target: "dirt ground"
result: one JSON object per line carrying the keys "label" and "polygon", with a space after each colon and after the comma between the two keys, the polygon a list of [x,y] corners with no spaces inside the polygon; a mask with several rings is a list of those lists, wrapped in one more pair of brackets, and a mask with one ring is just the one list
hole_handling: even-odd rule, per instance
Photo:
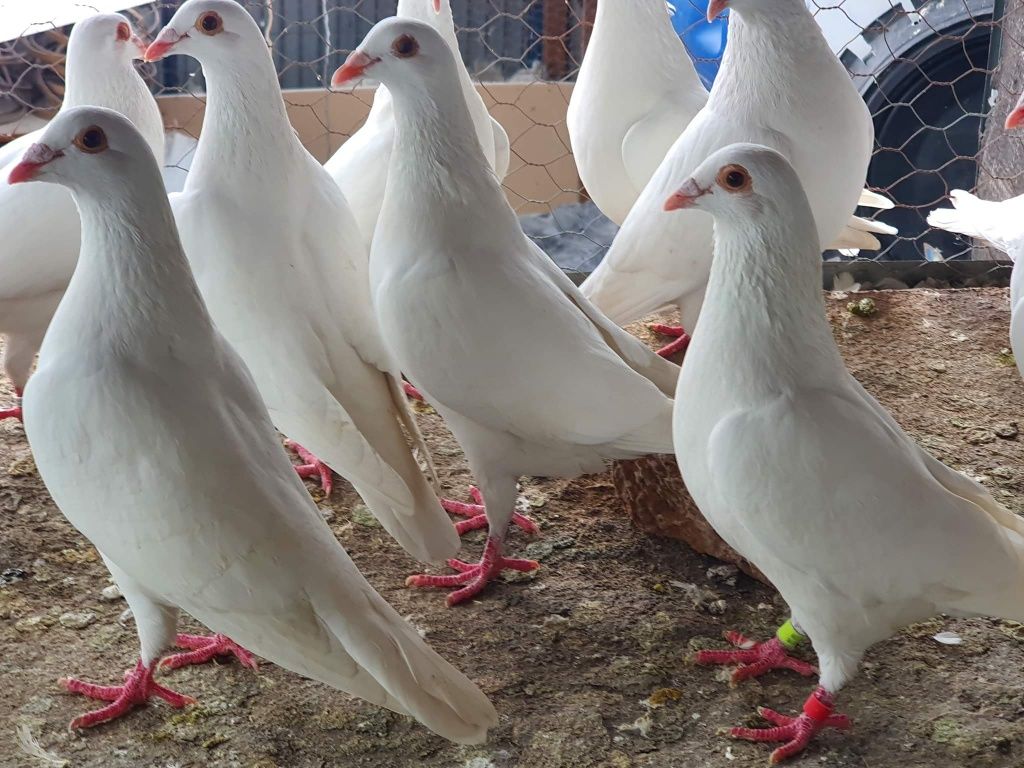
{"label": "dirt ground", "polygon": [[[523,492],[543,530],[533,541],[518,532],[511,537],[513,551],[540,559],[543,567],[530,578],[495,585],[470,605],[447,610],[442,591],[405,589],[402,580],[419,567],[379,528],[344,482],[321,508],[337,535],[369,580],[418,627],[437,650],[472,677],[494,701],[502,720],[485,747],[457,747],[402,718],[265,663],[256,674],[232,662],[170,672],[161,681],[200,702],[182,713],[154,703],[114,723],[78,735],[67,732],[68,721],[96,703],[62,692],[55,681],[64,674],[112,684],[136,658],[137,640],[123,600],[104,598],[109,577],[90,545],[64,520],[39,482],[21,426],[7,421],[0,428],[0,601],[0,767],[38,766],[303,768],[373,766],[383,768],[655,768],[764,766],[770,749],[721,737],[719,727],[757,723],[757,704],[792,712],[810,691],[811,681],[783,671],[730,688],[721,671],[690,664],[692,650],[719,645],[722,631],[733,627],[763,637],[785,617],[784,607],[771,591],[746,577],[707,573],[716,564],[674,541],[642,535],[621,512],[607,475],[572,481],[523,481]],[[1024,514],[1024,442],[1016,432],[1024,417],[1024,386],[1007,352],[1008,303],[1005,289],[871,293],[829,300],[837,339],[853,372],[917,439],[939,458],[981,480],[1013,510]],[[1024,767],[1024,626],[993,620],[955,621],[938,617],[872,649],[859,676],[842,694],[839,707],[855,719],[854,731],[821,736],[799,763],[862,768],[973,766]],[[435,414],[420,414],[448,493],[461,498],[470,479],[460,452]],[[850,300],[871,297],[877,313],[863,318],[847,310]],[[51,760],[29,756],[19,744],[18,731],[51,753]],[[943,645],[932,638],[939,631],[957,632],[963,644]],[[483,533],[467,536],[467,558],[479,555]]]}

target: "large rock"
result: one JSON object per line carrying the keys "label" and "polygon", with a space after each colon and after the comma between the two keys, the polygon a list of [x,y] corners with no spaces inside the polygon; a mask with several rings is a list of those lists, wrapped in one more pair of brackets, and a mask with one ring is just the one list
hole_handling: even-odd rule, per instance
{"label": "large rock", "polygon": [[767,579],[748,561],[743,558],[721,539],[704,517],[686,489],[673,456],[647,456],[639,459],[615,462],[612,468],[612,479],[621,502],[636,525],[646,532],[682,540],[699,553],[708,555],[736,566],[749,575],[765,583]]}
{"label": "large rock", "polygon": [[[741,556],[721,539],[704,517],[687,490],[673,456],[649,456],[640,459],[615,462],[612,468],[612,478],[622,505],[639,528],[645,532],[681,540],[698,552],[735,565],[749,575],[767,584],[767,580],[755,566]],[[678,324],[678,315],[674,312],[661,312],[627,327],[630,332],[646,342],[654,349],[672,341],[651,332],[647,326],[652,323]],[[673,360],[679,364],[683,356],[678,354]]]}

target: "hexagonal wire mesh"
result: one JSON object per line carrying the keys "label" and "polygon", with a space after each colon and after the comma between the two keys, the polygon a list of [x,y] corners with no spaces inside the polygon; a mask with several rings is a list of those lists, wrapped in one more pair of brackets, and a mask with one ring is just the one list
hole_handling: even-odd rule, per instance
{"label": "hexagonal wire mesh", "polygon": [[[900,229],[898,237],[883,236],[883,249],[860,259],[963,262],[1003,256],[927,226],[926,212],[943,204],[951,188],[975,189],[980,174],[996,182],[988,187],[1008,195],[1020,169],[994,176],[983,162],[983,141],[1004,18],[1004,0],[811,0],[811,6],[831,46],[846,66],[874,115],[877,144],[867,183],[896,201],[896,209],[873,214]],[[564,268],[589,271],[606,249],[616,230],[587,200],[574,168],[564,121],[571,83],[579,68],[598,0],[451,0],[464,60],[480,82],[489,106],[511,135],[514,161],[504,184],[528,231]],[[397,0],[244,0],[271,44],[293,120],[306,146],[322,161],[360,124],[372,100],[372,88],[349,95],[330,95],[326,87],[331,72],[377,20],[395,13]],[[58,107],[63,89],[63,56],[68,27],[52,29],[0,43],[0,121],[9,136],[35,127]],[[200,67],[193,59],[174,57],[143,69],[173,126],[195,135],[201,110],[203,86]],[[706,0],[677,0],[675,22],[706,81],[713,78],[725,34],[709,42],[699,36]],[[150,36],[169,19],[180,2],[137,3],[127,12]],[[186,169],[193,141],[170,141],[168,164]],[[48,21],[42,2],[39,23]]]}

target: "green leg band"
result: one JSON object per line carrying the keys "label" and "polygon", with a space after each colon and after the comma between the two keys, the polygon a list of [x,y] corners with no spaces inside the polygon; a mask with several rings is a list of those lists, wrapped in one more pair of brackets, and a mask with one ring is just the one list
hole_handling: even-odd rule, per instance
{"label": "green leg band", "polygon": [[780,626],[776,633],[776,637],[787,650],[794,650],[805,640],[805,636],[800,633],[794,626],[791,619]]}

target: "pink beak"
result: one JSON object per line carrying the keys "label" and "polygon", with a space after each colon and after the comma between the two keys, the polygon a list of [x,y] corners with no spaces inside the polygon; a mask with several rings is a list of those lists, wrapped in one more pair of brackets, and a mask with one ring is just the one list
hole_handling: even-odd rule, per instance
{"label": "pink beak", "polygon": [[144,61],[151,62],[157,61],[167,56],[169,52],[179,41],[188,36],[187,33],[181,36],[174,30],[169,27],[165,27],[160,32],[154,41],[149,45],[144,54]]}
{"label": "pink beak", "polygon": [[1024,123],[1024,105],[1019,105],[1013,109],[1006,119],[1004,128],[1007,130],[1011,130],[1019,126]]}
{"label": "pink beak", "polygon": [[729,5],[729,0],[711,0],[708,6],[707,13],[707,20],[710,24],[727,9]]}
{"label": "pink beak", "polygon": [[441,10],[441,0],[433,0],[433,4],[435,12],[435,13],[440,14]]}
{"label": "pink beak", "polygon": [[52,148],[44,144],[37,143],[30,146],[25,152],[21,160],[12,170],[8,178],[8,184],[15,184],[33,180],[39,169],[56,159],[63,156],[63,152]]}
{"label": "pink beak", "polygon": [[381,60],[378,58],[372,57],[363,52],[356,50],[350,54],[343,65],[336,70],[332,77],[331,83],[334,88],[362,78],[369,67]]}
{"label": "pink beak", "polygon": [[664,211],[669,212],[693,207],[697,199],[702,196],[709,193],[709,190],[700,188],[692,178],[686,181],[681,188],[667,199],[664,205]]}

